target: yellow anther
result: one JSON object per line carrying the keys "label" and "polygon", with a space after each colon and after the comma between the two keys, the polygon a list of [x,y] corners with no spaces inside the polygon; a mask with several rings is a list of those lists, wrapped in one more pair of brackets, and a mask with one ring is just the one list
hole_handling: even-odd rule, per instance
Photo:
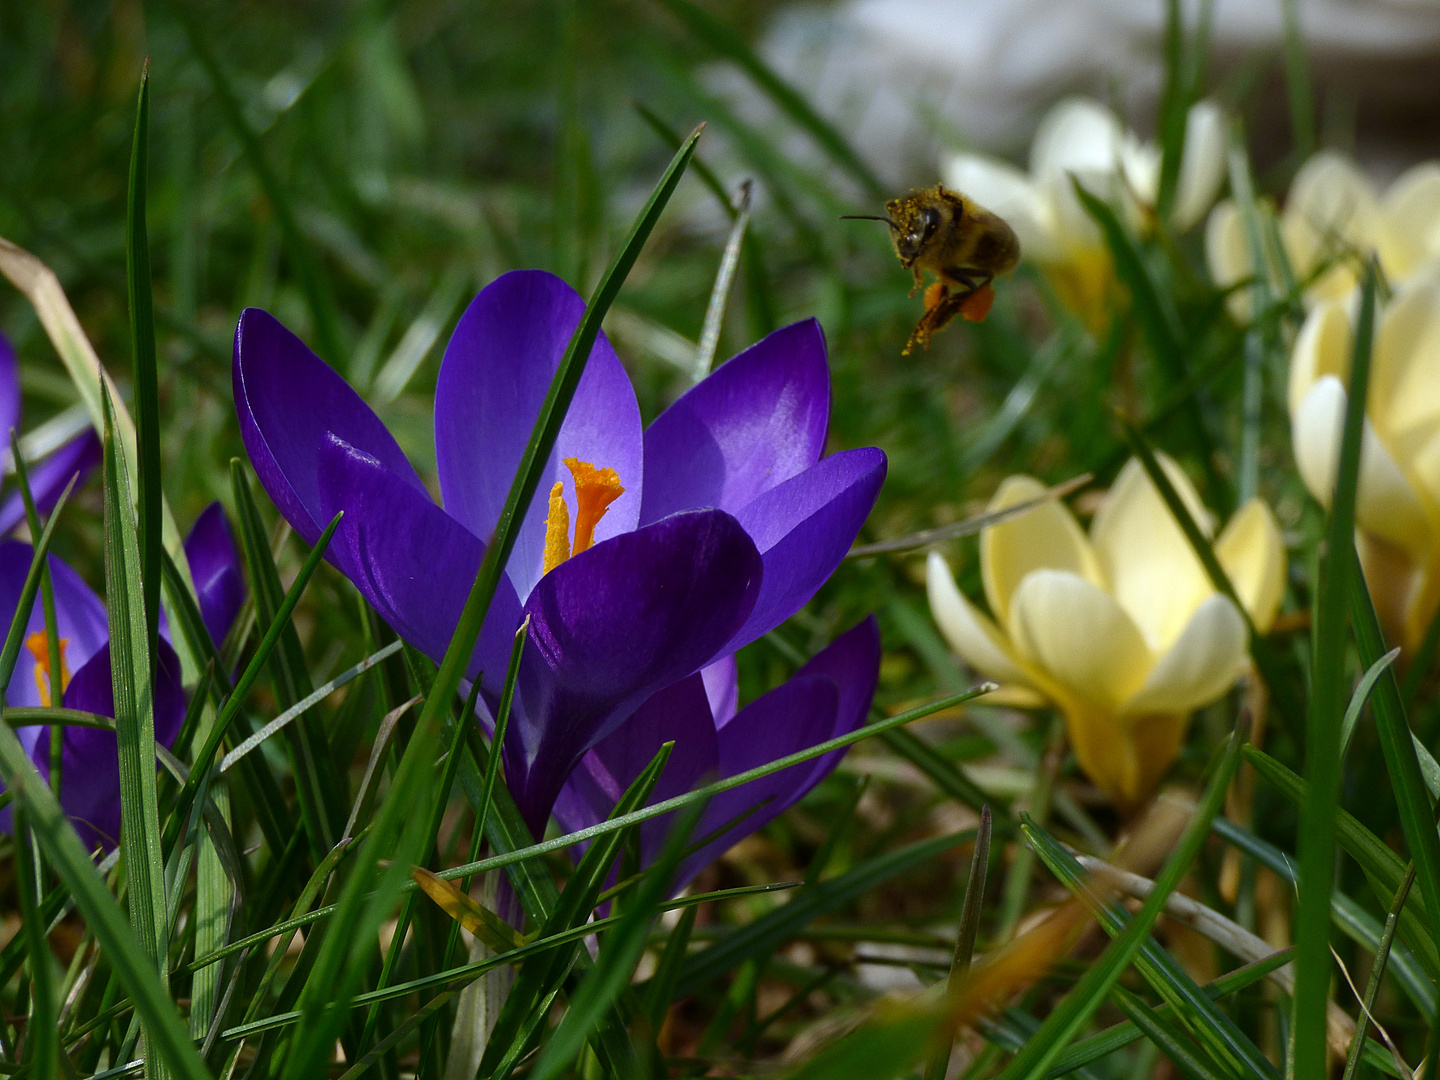
{"label": "yellow anther", "polygon": [[607,512],[609,506],[625,492],[617,473],[613,468],[599,468],[575,458],[568,458],[563,460],[574,478],[577,502],[575,533],[572,554],[578,554],[592,545],[595,527]]}
{"label": "yellow anther", "polygon": [[[50,680],[51,676],[51,660],[49,652],[47,633],[43,629],[27,636],[26,645],[35,657],[34,678],[42,705],[48,707],[52,704]],[[62,692],[68,686],[70,675],[66,654],[68,639],[58,638],[60,656],[59,660]]]}
{"label": "yellow anther", "polygon": [[557,481],[553,485],[550,493],[546,527],[543,561],[543,573],[547,573],[570,557],[569,530],[569,514],[564,498],[563,482]]}

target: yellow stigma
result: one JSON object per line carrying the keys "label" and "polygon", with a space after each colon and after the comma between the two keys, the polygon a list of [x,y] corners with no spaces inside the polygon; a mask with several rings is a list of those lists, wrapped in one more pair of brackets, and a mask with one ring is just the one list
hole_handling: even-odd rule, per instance
{"label": "yellow stigma", "polygon": [[572,457],[563,460],[573,476],[577,504],[573,546],[570,542],[569,512],[564,496],[563,483],[558,481],[552,486],[546,523],[543,572],[547,573],[574,554],[578,554],[592,546],[596,526],[608,511],[608,507],[625,492],[625,488],[620,484],[618,474],[613,468],[597,468],[592,464]]}
{"label": "yellow stigma", "polygon": [[[47,633],[42,630],[30,634],[26,639],[26,644],[36,659],[34,678],[42,705],[48,707],[52,705],[50,681],[51,673],[51,659],[49,653]],[[66,658],[68,639],[60,638],[58,642],[60,655],[59,659],[62,691],[67,687],[71,677]]]}
{"label": "yellow stigma", "polygon": [[543,562],[543,573],[547,573],[570,557],[569,530],[569,516],[563,493],[563,483],[557,480],[552,487],[549,498],[549,507],[547,516]]}

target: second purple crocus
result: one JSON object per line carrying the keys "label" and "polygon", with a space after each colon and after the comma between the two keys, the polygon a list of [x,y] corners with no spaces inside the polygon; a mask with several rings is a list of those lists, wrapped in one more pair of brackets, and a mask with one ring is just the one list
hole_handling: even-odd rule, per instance
{"label": "second purple crocus", "polygon": [[[540,834],[564,783],[582,759],[659,691],[690,678],[780,624],[807,602],[838,565],[873,505],[886,470],[884,453],[870,447],[824,455],[829,409],[829,374],[820,326],[811,319],[779,330],[722,366],[643,429],[631,381],[604,335],[598,338],[468,668],[494,706],[515,630],[528,615],[530,632],[504,752],[509,784],[531,829]],[[470,304],[447,347],[434,398],[436,451],[443,508],[436,505],[393,437],[356,392],[268,313],[252,309],[242,314],[235,341],[234,388],[242,435],[259,477],[283,515],[312,544],[337,510],[346,512],[328,555],[403,638],[438,661],[447,646],[558,362],[584,310],[584,300],[559,278],[539,271],[518,271],[497,278]]]}
{"label": "second purple crocus", "polygon": [[[42,605],[37,597],[28,618],[25,643],[3,699],[8,707],[50,706],[51,665],[60,666],[64,707],[113,718],[114,710],[107,611],[103,602],[75,571],[52,554],[48,559],[55,601],[59,657],[50,657]],[[88,847],[114,848],[118,842],[121,818],[117,743],[115,733],[95,728],[26,726],[16,729],[20,741],[47,781],[50,774],[50,731],[63,731],[60,804]],[[233,537],[220,505],[216,502],[200,515],[184,543],[202,617],[218,646],[238,614],[244,595],[243,578]],[[156,742],[170,747],[178,733],[187,708],[179,660],[167,639],[168,630],[163,626],[158,648],[154,709]],[[0,542],[0,626],[12,621],[33,555],[31,546],[17,541]],[[10,828],[10,808],[0,809],[0,830]]]}

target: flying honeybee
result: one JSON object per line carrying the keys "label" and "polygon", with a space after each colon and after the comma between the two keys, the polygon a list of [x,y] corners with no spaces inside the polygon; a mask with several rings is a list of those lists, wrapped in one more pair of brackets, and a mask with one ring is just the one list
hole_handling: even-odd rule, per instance
{"label": "flying honeybee", "polygon": [[914,291],[922,286],[924,272],[933,273],[938,279],[924,290],[925,311],[901,355],[908,355],[917,344],[928,349],[931,336],[949,324],[958,315],[975,323],[985,318],[994,299],[992,278],[1012,272],[1020,259],[1020,245],[1014,232],[1004,220],[967,197],[938,184],[931,188],[915,190],[886,203],[886,217],[861,216],[884,222],[890,227],[895,250],[903,266],[914,274]]}

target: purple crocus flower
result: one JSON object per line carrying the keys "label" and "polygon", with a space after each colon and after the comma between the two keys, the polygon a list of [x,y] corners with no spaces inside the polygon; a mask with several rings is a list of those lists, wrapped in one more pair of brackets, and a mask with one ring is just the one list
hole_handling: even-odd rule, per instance
{"label": "purple crocus flower", "polygon": [[[885,455],[870,447],[823,456],[829,409],[829,379],[823,335],[813,319],[781,329],[722,366],[643,430],[633,386],[605,336],[598,338],[469,665],[492,705],[500,689],[514,632],[526,615],[532,620],[504,751],[509,783],[530,828],[540,833],[563,784],[583,757],[656,693],[725,658],[788,618],[806,603],[839,563],[873,505],[885,472]],[[553,374],[585,306],[581,297],[553,274],[519,270],[496,279],[470,303],[447,347],[435,393],[435,436],[442,507],[437,505],[382,422],[347,384],[269,314],[252,308],[241,315],[235,342],[234,391],[242,434],[258,475],[278,508],[308,543],[340,509],[346,513],[327,555],[403,638],[437,661],[448,644]]]}
{"label": "purple crocus flower", "polygon": [[[64,706],[112,718],[114,714],[107,614],[104,604],[75,571],[54,555],[48,557],[54,594]],[[88,847],[114,848],[120,830],[119,777],[116,735],[96,728],[63,727],[61,805]],[[185,542],[202,616],[213,637],[222,640],[243,601],[243,584],[237,551],[222,510],[216,502],[200,516]],[[58,660],[49,656],[42,605],[37,597],[28,620],[26,642],[4,696],[9,708],[50,705],[50,665]],[[177,735],[187,709],[179,660],[167,639],[169,630],[163,626],[158,648],[154,719],[156,741],[169,747]],[[0,544],[0,618],[7,627],[13,618],[34,550],[27,544],[9,540]],[[17,735],[41,773],[49,780],[50,729],[40,725],[17,728]],[[10,829],[9,807],[0,812],[0,828]]]}
{"label": "purple crocus flower", "polygon": [[[879,632],[872,616],[842,635],[803,666],[790,680],[737,711],[733,664],[725,678],[713,678],[715,668],[691,676],[652,696],[621,728],[600,742],[584,757],[557,799],[553,814],[567,831],[575,832],[608,818],[619,798],[668,740],[675,745],[650,801],[655,804],[714,780],[723,780],[858,729],[865,721],[877,683],[880,658]],[[676,892],[718,855],[778,816],[828,775],[843,754],[842,750],[784,769],[713,797],[693,833],[694,840],[711,835],[748,811],[752,812],[685,859],[672,886]],[[641,860],[647,864],[660,854],[673,814],[641,824]]]}
{"label": "purple crocus flower", "polygon": [[[82,478],[97,466],[101,457],[101,444],[94,431],[87,429],[39,461],[28,465],[28,477],[38,513],[43,517],[49,512],[72,477],[78,473]],[[8,339],[0,333],[0,446],[0,457],[8,462],[10,432],[20,429],[22,402],[16,353]],[[0,536],[9,535],[26,519],[22,496],[17,483],[0,500]]]}

